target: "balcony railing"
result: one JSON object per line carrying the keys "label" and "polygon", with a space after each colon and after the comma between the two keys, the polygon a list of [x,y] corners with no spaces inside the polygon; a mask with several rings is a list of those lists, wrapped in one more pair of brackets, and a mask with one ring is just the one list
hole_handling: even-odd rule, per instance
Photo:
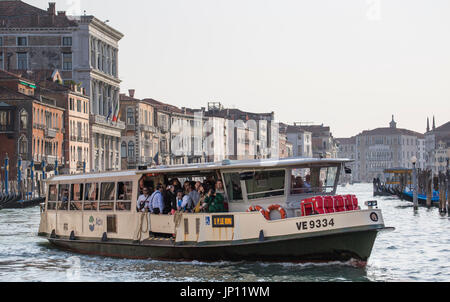
{"label": "balcony railing", "polygon": [[155,133],[157,132],[156,127],[147,125],[140,125],[141,131],[145,131]]}
{"label": "balcony railing", "polygon": [[97,115],[91,115],[90,120],[91,123],[96,124],[97,124],[109,127],[113,127],[119,130],[125,130],[126,128],[125,123],[121,121],[114,122],[110,119],[109,121],[105,116]]}
{"label": "balcony railing", "polygon": [[46,128],[45,131],[45,136],[49,138],[55,138],[57,133],[57,130],[55,129],[50,128]]}

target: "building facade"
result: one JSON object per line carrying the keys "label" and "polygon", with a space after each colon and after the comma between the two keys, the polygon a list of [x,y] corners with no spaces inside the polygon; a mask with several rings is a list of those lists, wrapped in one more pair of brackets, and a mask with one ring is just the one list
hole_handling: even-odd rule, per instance
{"label": "building facade", "polygon": [[293,155],[295,157],[313,158],[312,137],[312,133],[301,128],[297,126],[283,125],[286,130],[287,140],[288,142],[292,143]]}
{"label": "building facade", "polygon": [[433,120],[433,126],[431,130],[428,125],[427,132],[425,135],[425,146],[426,168],[431,169],[435,175],[441,172],[445,172],[447,167],[447,162],[450,157],[450,122],[445,123],[439,127],[436,127],[435,120]]}
{"label": "building facade", "polygon": [[384,179],[384,170],[390,168],[413,168],[412,158],[416,157],[418,160],[416,167],[421,169],[425,168],[425,137],[424,135],[410,130],[397,128],[397,124],[393,119],[388,128],[379,128],[372,130],[363,132],[356,137],[357,155],[357,169],[359,172],[359,180],[365,182],[371,182],[375,178]]}
{"label": "building facade", "polygon": [[124,35],[93,16],[66,16],[65,12],[56,12],[56,3],[50,3],[46,11],[19,1],[0,1],[0,53],[2,58],[0,62],[8,70],[32,71],[46,69],[58,69],[65,83],[76,83],[85,88],[90,98],[90,110],[91,164],[92,171],[120,170],[120,141],[121,133],[125,126],[122,122],[118,120],[119,105],[120,80],[118,76],[118,43]]}
{"label": "building facade", "polygon": [[356,180],[360,180],[358,165],[356,161],[357,155],[356,136],[349,138],[337,138],[336,141],[338,148],[338,158],[350,159],[355,161],[346,164],[346,167],[350,168],[353,172],[349,175],[345,175],[341,181],[352,183]]}
{"label": "building facade", "polygon": [[4,160],[7,153],[10,160],[10,177],[14,179],[17,175],[17,163],[20,156],[22,160],[23,176],[27,171],[33,160],[36,179],[43,179],[43,174],[38,172],[48,172],[47,176],[53,176],[56,170],[63,165],[65,159],[63,150],[64,140],[64,109],[57,107],[55,100],[36,93],[36,83],[6,71],[0,71],[0,100],[1,104],[0,113],[0,137],[2,144],[0,144],[0,160]]}
{"label": "building facade", "polygon": [[[227,109],[223,107],[221,103],[216,103],[212,102],[208,104],[208,110],[204,109],[205,116],[209,118],[221,118],[225,120],[226,136],[227,144],[226,142],[225,157],[228,159],[258,159],[275,158],[279,156],[279,124],[275,122],[275,116],[274,112],[268,113],[255,113],[242,111],[238,109]],[[217,129],[218,133],[223,131]]]}
{"label": "building facade", "polygon": [[130,169],[135,169],[140,166],[151,166],[155,164],[155,157],[157,156],[159,147],[159,138],[157,129],[155,126],[155,118],[156,114],[155,109],[152,105],[144,100],[134,99],[134,92],[130,91],[130,95],[120,94],[120,116],[125,118],[125,128],[122,132],[121,145],[121,165],[123,170]]}
{"label": "building facade", "polygon": [[91,170],[90,155],[90,99],[85,89],[78,85],[74,84],[63,85],[59,84],[62,80],[58,71],[54,71],[49,78],[42,72],[35,72],[42,77],[37,81],[39,94],[48,96],[56,101],[57,106],[65,109],[64,121],[66,126],[65,131],[64,146],[63,150],[65,159],[61,172],[65,174],[80,174]]}

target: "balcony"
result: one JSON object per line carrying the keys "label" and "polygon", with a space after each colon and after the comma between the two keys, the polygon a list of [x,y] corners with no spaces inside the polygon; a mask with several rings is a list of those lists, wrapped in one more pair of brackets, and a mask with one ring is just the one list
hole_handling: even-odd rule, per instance
{"label": "balcony", "polygon": [[57,130],[55,129],[50,128],[46,128],[45,131],[45,136],[49,138],[55,138],[57,134]]}
{"label": "balcony", "polygon": [[14,125],[0,125],[0,133],[13,133],[15,132],[13,126]]}
{"label": "balcony", "polygon": [[121,121],[113,122],[112,120],[108,120],[105,116],[97,115],[91,115],[90,118],[90,123],[92,124],[96,124],[104,126],[111,127],[115,128],[119,130],[125,130],[126,128],[125,123]]}
{"label": "balcony", "polygon": [[144,125],[140,125],[141,132],[142,131],[143,131],[155,133],[157,132],[155,127],[153,126]]}

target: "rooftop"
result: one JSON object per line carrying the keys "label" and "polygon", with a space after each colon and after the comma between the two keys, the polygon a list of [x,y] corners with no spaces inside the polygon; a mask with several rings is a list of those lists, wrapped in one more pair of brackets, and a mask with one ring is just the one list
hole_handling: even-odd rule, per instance
{"label": "rooftop", "polygon": [[59,27],[61,28],[74,27],[78,26],[77,22],[68,18],[64,12],[60,12],[56,13],[56,8],[55,3],[49,3],[49,7],[47,10],[43,10],[18,0],[12,1],[1,0],[0,3],[0,28],[40,28]]}
{"label": "rooftop", "polygon": [[420,139],[424,139],[425,135],[414,131],[405,129],[397,128],[379,128],[371,130],[365,131],[364,131],[360,134],[364,136],[383,135],[398,135],[415,136]]}

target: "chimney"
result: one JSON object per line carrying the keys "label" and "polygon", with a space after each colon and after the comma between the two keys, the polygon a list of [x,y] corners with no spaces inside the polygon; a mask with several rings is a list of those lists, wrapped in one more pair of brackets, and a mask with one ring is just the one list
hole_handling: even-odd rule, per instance
{"label": "chimney", "polygon": [[49,2],[49,9],[48,7],[47,11],[49,15],[53,15],[53,17],[56,13],[56,3],[54,2]]}
{"label": "chimney", "polygon": [[58,11],[58,16],[66,16],[66,12],[64,11]]}
{"label": "chimney", "polygon": [[134,98],[135,93],[135,89],[129,89],[129,96],[132,98]]}

